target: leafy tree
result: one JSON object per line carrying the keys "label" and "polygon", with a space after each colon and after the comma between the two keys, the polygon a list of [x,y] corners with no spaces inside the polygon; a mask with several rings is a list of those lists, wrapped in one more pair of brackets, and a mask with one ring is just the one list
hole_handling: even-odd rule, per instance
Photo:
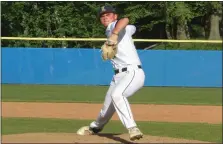
{"label": "leafy tree", "polygon": [[221,3],[222,2],[215,2],[211,1],[211,2],[206,3],[207,12],[206,15],[208,15],[209,19],[209,23],[210,23],[209,27],[210,31],[209,30],[209,35],[208,39],[214,39],[212,40],[221,39],[220,34],[220,29],[219,24],[220,26],[220,22],[222,19],[222,11],[223,7]]}
{"label": "leafy tree", "polygon": [[[106,5],[112,5],[116,7],[121,18],[127,15],[130,19],[130,23],[135,25],[137,27],[137,31],[133,38],[156,38],[181,39],[200,38],[204,35],[209,39],[221,39],[220,31],[223,27],[220,25],[222,14],[222,2],[191,2],[187,1],[181,2],[152,1],[154,2],[118,1],[95,1],[97,2],[89,1],[40,1],[9,1],[1,2],[2,9],[1,22],[2,20],[1,30],[2,36],[25,37],[53,37],[94,38],[98,38],[105,37],[103,25],[102,27],[97,16],[99,7]],[[69,48],[76,47],[100,48],[102,42],[89,42],[67,41],[7,41],[2,41],[2,46],[43,47],[65,47]],[[137,47],[144,47],[144,45],[148,45],[148,43],[141,44],[137,43]]]}

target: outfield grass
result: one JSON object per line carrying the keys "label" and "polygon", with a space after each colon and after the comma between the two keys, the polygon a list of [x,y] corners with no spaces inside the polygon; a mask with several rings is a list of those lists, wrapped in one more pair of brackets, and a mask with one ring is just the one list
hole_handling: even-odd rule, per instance
{"label": "outfield grass", "polygon": [[[213,124],[191,123],[184,123],[150,122],[138,122],[138,125],[145,135],[146,134],[157,136],[166,136],[171,137],[188,139],[205,141],[214,142],[222,142],[222,124]],[[87,125],[92,121],[88,120],[75,120],[53,119],[31,118],[2,118],[2,135],[12,134],[25,133],[44,132],[67,133],[74,133],[82,126]],[[117,121],[110,121],[102,132],[105,133],[127,133],[126,129],[122,126],[121,122]]]}
{"label": "outfield grass", "polygon": [[[86,86],[64,85],[16,85],[2,84],[2,101],[17,101],[40,102],[78,102],[97,103],[101,103],[104,101],[104,97],[109,86]],[[191,88],[169,87],[145,87],[139,91],[133,96],[129,98],[130,103],[137,103],[158,104],[179,104],[202,105],[222,105],[222,92],[221,88]]]}

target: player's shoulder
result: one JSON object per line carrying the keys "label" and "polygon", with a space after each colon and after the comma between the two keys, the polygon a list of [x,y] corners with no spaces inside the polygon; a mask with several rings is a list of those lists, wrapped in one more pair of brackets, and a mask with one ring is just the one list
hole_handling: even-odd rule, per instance
{"label": "player's shoulder", "polygon": [[107,30],[112,30],[115,26],[117,22],[118,21],[113,21],[115,22],[112,22],[108,25],[106,30],[109,31]]}

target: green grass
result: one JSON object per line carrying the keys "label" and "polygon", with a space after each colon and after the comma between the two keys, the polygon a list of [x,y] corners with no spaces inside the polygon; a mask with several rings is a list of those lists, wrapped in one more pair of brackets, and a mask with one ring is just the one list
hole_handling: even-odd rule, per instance
{"label": "green grass", "polygon": [[[19,102],[17,101],[38,102],[77,102],[98,103],[103,103],[104,99],[108,86],[86,86],[64,85],[16,85],[2,84],[2,101],[12,101]],[[158,104],[180,104],[201,105],[222,105],[222,88],[194,88],[172,87],[144,87],[133,96],[129,98],[130,103],[135,103]]]}
{"label": "green grass", "polygon": [[[216,124],[194,123],[178,123],[156,122],[138,122],[138,125],[145,135],[146,134],[157,136],[165,136],[179,138],[198,140],[204,141],[215,142],[222,142],[222,124]],[[82,126],[87,125],[92,121],[88,120],[76,120],[52,119],[30,118],[2,118],[2,135],[12,134],[25,133],[45,132],[68,133],[74,133]],[[127,133],[126,129],[122,125],[120,121],[110,121],[102,132],[103,133]]]}

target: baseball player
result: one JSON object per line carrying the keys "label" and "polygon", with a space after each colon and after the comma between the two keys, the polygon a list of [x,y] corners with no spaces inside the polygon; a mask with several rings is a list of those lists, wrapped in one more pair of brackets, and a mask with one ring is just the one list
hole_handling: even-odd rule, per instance
{"label": "baseball player", "polygon": [[112,6],[104,6],[100,8],[99,15],[101,24],[106,28],[106,32],[107,40],[102,47],[102,58],[105,60],[110,60],[113,66],[114,70],[114,75],[109,88],[105,97],[104,105],[100,111],[98,116],[96,120],[92,122],[89,126],[82,127],[77,133],[81,135],[91,134],[95,134],[101,131],[111,118],[116,111],[121,121],[124,126],[128,131],[130,136],[130,140],[135,140],[139,139],[143,137],[142,133],[137,126],[135,121],[127,98],[133,95],[137,91],[144,86],[145,75],[141,65],[141,62],[138,56],[135,46],[133,42],[132,37],[136,30],[135,26],[129,24],[129,18],[123,18],[118,20],[118,16],[115,10]]}

